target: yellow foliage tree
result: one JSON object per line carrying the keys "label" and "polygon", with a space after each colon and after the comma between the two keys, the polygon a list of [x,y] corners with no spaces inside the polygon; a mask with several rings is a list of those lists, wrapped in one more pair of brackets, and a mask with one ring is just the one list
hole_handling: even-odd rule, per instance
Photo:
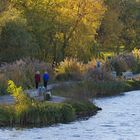
{"label": "yellow foliage tree", "polygon": [[23,87],[17,87],[13,81],[11,80],[8,81],[8,86],[7,91],[14,97],[15,101],[15,108],[17,113],[21,113],[25,111],[25,110],[29,110],[28,109],[31,104],[31,101],[30,100],[24,92],[22,88]]}

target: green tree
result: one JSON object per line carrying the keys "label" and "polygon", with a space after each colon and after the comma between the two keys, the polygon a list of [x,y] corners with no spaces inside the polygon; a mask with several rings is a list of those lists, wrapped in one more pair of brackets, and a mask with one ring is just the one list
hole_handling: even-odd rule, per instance
{"label": "green tree", "polygon": [[[50,61],[58,61],[63,60],[66,56],[79,57],[83,59],[87,55],[85,54],[89,53],[88,58],[89,59],[91,55],[90,53],[90,49],[95,39],[94,37],[96,33],[97,28],[100,26],[100,22],[105,11],[105,7],[103,1],[101,0],[97,1],[83,0],[70,0],[72,1],[66,0],[52,0],[54,1],[46,0],[31,0],[29,1],[25,0],[19,3],[19,5],[23,8],[28,24],[31,28],[31,32],[33,33],[36,38],[38,45],[39,43],[38,57],[42,57],[40,58],[44,60],[50,58]],[[80,50],[82,50],[81,52],[80,54]]]}
{"label": "green tree", "polygon": [[139,36],[139,27],[140,23],[139,21],[139,17],[140,9],[139,11],[140,2],[135,0],[106,0],[107,8],[107,12],[106,10],[105,16],[103,20],[99,31],[98,32],[98,40],[103,47],[103,48],[107,50],[112,51],[118,54],[120,51],[120,46],[124,46],[124,51],[130,51],[134,48],[139,46],[140,39]]}
{"label": "green tree", "polygon": [[15,8],[11,7],[11,5],[9,5],[6,9],[6,10],[1,13],[0,20],[0,61],[6,62],[10,62],[23,57],[26,56],[29,51],[31,46],[33,46],[33,39],[31,33],[29,32],[29,28],[27,25],[26,19],[24,17],[22,13],[22,12]]}
{"label": "green tree", "polygon": [[121,16],[121,19],[124,25],[125,25],[123,29],[122,36],[122,37],[124,41],[124,45],[125,45],[127,50],[132,51],[135,47],[138,48],[139,48],[140,44],[140,19],[139,21],[140,17],[140,1],[134,0],[128,1],[130,0],[126,0],[125,2],[124,0],[124,6],[125,4],[124,10]]}
{"label": "green tree", "polygon": [[[94,43],[95,39],[96,32],[99,27],[101,23],[101,20],[106,9],[103,0],[70,0],[25,0],[9,0],[7,8],[3,10],[2,15],[0,18],[1,30],[0,28],[1,51],[4,55],[4,51],[6,51],[7,56],[11,55],[7,52],[13,49],[14,54],[20,54],[13,59],[13,60],[18,58],[22,56],[27,56],[22,52],[29,52],[31,56],[50,62],[56,61],[57,62],[64,60],[64,58],[68,56],[71,57],[75,57],[79,59],[88,61],[93,55],[91,51]],[[4,60],[9,59],[6,57]],[[19,53],[15,52],[19,50]]]}

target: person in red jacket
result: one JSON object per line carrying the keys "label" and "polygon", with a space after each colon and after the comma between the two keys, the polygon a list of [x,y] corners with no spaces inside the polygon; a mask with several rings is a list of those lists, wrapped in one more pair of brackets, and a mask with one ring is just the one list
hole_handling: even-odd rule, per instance
{"label": "person in red jacket", "polygon": [[35,81],[36,89],[38,89],[39,84],[41,80],[40,72],[38,70],[35,74]]}

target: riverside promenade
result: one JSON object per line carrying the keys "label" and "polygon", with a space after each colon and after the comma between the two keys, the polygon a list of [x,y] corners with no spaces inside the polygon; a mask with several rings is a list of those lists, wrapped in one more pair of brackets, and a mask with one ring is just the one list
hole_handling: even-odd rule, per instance
{"label": "riverside promenade", "polygon": [[[25,90],[25,93],[30,97],[36,100],[40,101],[44,101],[44,96],[42,94],[38,94],[38,90],[34,89],[29,89],[31,90]],[[6,104],[6,105],[10,104],[14,104],[14,102],[15,102],[13,97],[10,95],[2,95],[4,96],[0,96],[0,104]],[[65,100],[67,99],[65,97],[55,96],[54,97],[52,94],[51,99],[47,100],[50,102],[59,103],[64,101]],[[51,94],[51,90],[56,87],[58,87],[63,84],[65,85],[73,83],[74,82],[64,82],[66,83],[56,84],[51,84],[47,86],[47,92],[50,92]]]}

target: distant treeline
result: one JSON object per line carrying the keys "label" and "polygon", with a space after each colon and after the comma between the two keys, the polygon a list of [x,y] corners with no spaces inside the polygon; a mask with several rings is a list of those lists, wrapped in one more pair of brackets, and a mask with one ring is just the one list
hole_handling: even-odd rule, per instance
{"label": "distant treeline", "polygon": [[114,52],[117,54],[121,51],[130,51],[134,48],[138,48],[140,40],[140,29],[139,31],[140,23],[140,7],[140,0],[1,0],[0,3],[0,63],[5,62],[10,62],[28,56],[36,58],[45,61],[53,63],[54,61],[59,62],[66,57],[73,57],[86,62],[92,58],[96,58],[100,57],[100,52],[108,52],[106,51]]}

